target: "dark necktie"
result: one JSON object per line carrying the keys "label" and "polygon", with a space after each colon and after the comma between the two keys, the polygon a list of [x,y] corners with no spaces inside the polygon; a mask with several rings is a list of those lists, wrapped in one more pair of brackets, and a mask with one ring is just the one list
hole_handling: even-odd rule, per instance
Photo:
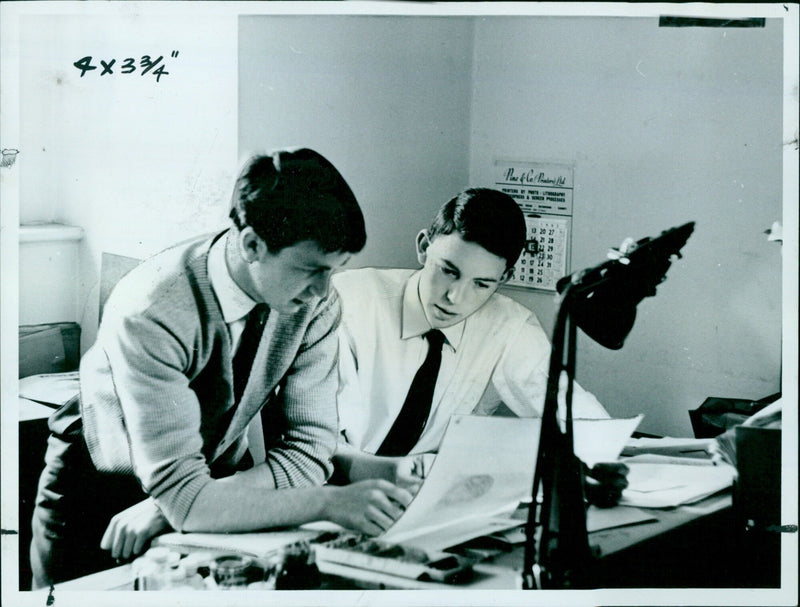
{"label": "dark necktie", "polygon": [[441,351],[444,340],[444,334],[438,330],[431,330],[424,335],[429,343],[427,356],[417,372],[412,382],[402,408],[391,429],[378,450],[376,455],[387,456],[402,456],[407,455],[417,442],[422,432],[431,408],[433,393],[441,362]]}
{"label": "dark necktie", "polygon": [[235,402],[239,402],[249,378],[254,360],[267,318],[269,309],[266,304],[260,303],[255,306],[249,314],[241,338],[239,345],[233,360],[233,373]]}

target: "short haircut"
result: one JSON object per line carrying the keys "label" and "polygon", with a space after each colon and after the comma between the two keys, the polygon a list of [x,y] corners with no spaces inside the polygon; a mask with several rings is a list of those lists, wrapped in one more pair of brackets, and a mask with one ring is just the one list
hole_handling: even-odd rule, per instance
{"label": "short haircut", "polygon": [[470,188],[462,192],[441,206],[429,229],[429,237],[432,241],[437,235],[446,235],[457,231],[465,241],[476,243],[488,251],[506,260],[506,269],[513,268],[525,244],[527,231],[523,213],[517,203],[509,195],[493,189],[485,188]]}
{"label": "short haircut", "polygon": [[304,148],[295,150],[281,150],[268,155],[255,155],[248,160],[240,173],[235,185],[230,216],[238,230],[250,225],[273,254],[284,248],[305,240],[315,241],[325,253],[340,252],[357,253],[363,249],[366,241],[365,223],[362,212],[353,193],[344,178],[328,160],[313,150]]}

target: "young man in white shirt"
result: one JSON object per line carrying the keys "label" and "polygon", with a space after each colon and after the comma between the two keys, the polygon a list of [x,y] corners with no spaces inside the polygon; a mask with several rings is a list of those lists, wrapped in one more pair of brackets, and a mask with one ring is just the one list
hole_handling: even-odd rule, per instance
{"label": "young man in white shirt", "polygon": [[[511,197],[493,189],[475,188],[464,191],[443,205],[429,228],[419,232],[415,243],[421,270],[366,268],[338,273],[332,280],[342,300],[343,318],[340,327],[338,412],[340,420],[339,446],[334,461],[339,482],[352,482],[367,478],[382,478],[413,487],[430,458],[421,456],[436,451],[452,414],[493,414],[502,403],[517,416],[541,416],[549,367],[550,343],[536,316],[529,309],[496,292],[510,277],[527,238],[523,212]],[[441,342],[441,353],[432,394],[423,405],[406,404],[406,397],[421,365]],[[608,414],[594,396],[575,385],[574,417],[607,418]],[[618,498],[625,480],[614,474],[612,502]],[[430,344],[426,336],[431,329],[440,336]],[[409,407],[422,407],[407,420]],[[486,437],[501,444],[503,437]]]}

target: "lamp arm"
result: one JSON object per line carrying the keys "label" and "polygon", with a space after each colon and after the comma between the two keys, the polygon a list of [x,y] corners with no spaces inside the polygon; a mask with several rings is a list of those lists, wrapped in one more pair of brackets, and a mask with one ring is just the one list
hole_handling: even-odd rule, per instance
{"label": "lamp arm", "polygon": [[[576,325],[570,319],[571,294],[569,285],[564,292],[554,329],[547,389],[543,411],[538,454],[526,531],[526,544],[522,588],[591,588],[587,563],[591,556],[586,527],[582,464],[574,454],[572,403],[576,354]],[[558,396],[562,372],[567,376],[565,426],[563,432],[558,423]],[[537,522],[537,493],[541,484],[543,499]],[[536,545],[536,528],[541,528],[538,559]]]}
{"label": "lamp arm", "polygon": [[568,313],[564,302],[570,287],[568,286],[558,311],[553,331],[548,378],[539,437],[538,451],[533,482],[531,499],[526,526],[526,540],[524,557],[522,585],[523,589],[536,589],[542,587],[540,568],[537,564],[536,530],[540,525],[540,520],[548,520],[551,506],[549,500],[545,499],[540,511],[538,501],[539,486],[542,486],[544,494],[549,494],[552,486],[552,474],[553,468],[549,461],[553,454],[553,444],[559,431],[557,420],[559,381],[563,367],[563,359],[564,339]]}

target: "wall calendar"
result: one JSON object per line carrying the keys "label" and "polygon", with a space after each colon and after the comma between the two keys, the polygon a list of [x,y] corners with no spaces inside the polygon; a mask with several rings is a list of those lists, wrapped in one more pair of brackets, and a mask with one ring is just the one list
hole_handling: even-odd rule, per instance
{"label": "wall calendar", "polygon": [[527,238],[525,248],[515,266],[514,274],[507,284],[513,286],[551,291],[555,291],[557,281],[569,272],[570,242],[573,199],[573,166],[564,164],[501,160],[494,160],[494,187],[514,198],[524,213],[527,229]]}

